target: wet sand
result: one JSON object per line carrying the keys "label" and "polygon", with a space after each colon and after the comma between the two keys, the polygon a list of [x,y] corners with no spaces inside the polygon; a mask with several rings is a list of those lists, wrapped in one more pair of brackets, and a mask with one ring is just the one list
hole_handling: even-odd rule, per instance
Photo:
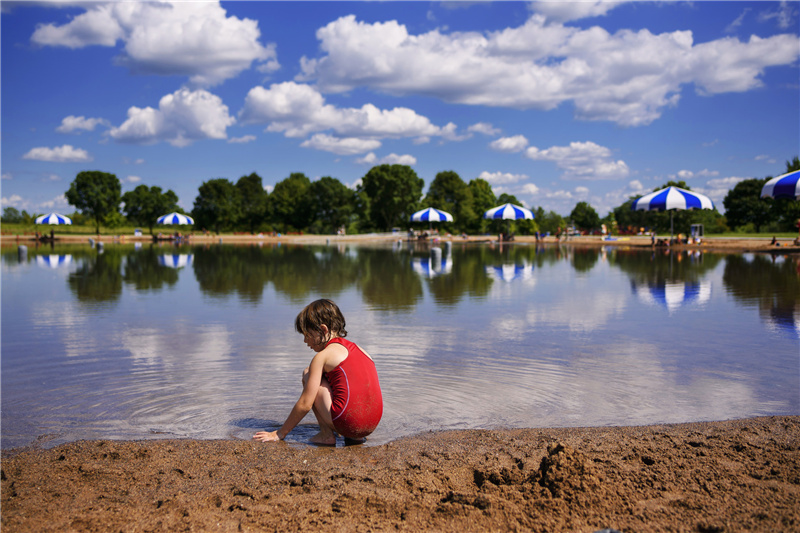
{"label": "wet sand", "polygon": [[621,531],[672,531],[703,532],[800,530],[800,417],[768,417],[735,421],[615,428],[481,430],[433,432],[377,446],[323,447],[227,440],[80,441],[48,449],[37,447],[2,451],[2,531],[389,531],[567,531],[590,532],[611,528]]}

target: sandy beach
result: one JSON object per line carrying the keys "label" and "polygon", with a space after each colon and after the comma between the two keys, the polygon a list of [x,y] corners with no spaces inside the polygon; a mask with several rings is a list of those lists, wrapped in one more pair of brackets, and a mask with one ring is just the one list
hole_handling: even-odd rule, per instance
{"label": "sandy beach", "polygon": [[599,530],[708,532],[800,530],[800,417],[768,417],[734,421],[636,427],[488,430],[433,432],[380,445],[330,448],[230,440],[79,441],[48,449],[37,446],[2,451],[2,528],[7,532],[76,531],[542,531],[594,532]]}

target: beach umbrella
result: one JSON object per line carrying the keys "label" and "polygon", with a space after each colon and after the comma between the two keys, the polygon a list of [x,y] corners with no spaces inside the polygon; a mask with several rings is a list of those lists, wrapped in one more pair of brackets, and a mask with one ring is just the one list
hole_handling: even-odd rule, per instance
{"label": "beach umbrella", "polygon": [[533,219],[534,217],[533,213],[529,210],[523,207],[508,203],[491,209],[485,212],[484,217],[485,219],[498,220],[508,220]]}
{"label": "beach umbrella", "polygon": [[53,225],[71,225],[72,223],[71,219],[63,215],[56,213],[48,213],[50,214],[43,215],[36,218],[35,222],[36,224]]}
{"label": "beach umbrella", "polygon": [[157,223],[161,225],[192,225],[195,223],[191,217],[180,213],[174,212],[162,216],[157,219]]}
{"label": "beach umbrella", "polygon": [[410,221],[415,222],[422,222],[426,221],[431,222],[453,222],[454,218],[450,213],[431,207],[418,211],[411,215]]}
{"label": "beach umbrella", "polygon": [[431,278],[452,272],[452,259],[448,257],[438,261],[432,257],[415,257],[411,259],[412,270],[423,278]]}
{"label": "beach umbrella", "polygon": [[181,268],[192,263],[193,259],[193,254],[164,254],[159,256],[158,261],[159,261],[159,265],[171,268]]}
{"label": "beach umbrella", "polygon": [[676,187],[671,186],[641,197],[634,201],[632,205],[632,210],[657,211],[670,210],[670,218],[671,236],[674,236],[673,221],[673,210],[701,209],[714,209],[713,203],[707,196],[697,193]]}
{"label": "beach umbrella", "polygon": [[57,268],[63,266],[68,266],[72,261],[72,254],[64,254],[60,255],[56,254],[50,254],[48,255],[38,255],[36,258],[36,264],[44,268]]}
{"label": "beach umbrella", "polygon": [[421,222],[428,221],[430,229],[432,226],[432,222],[453,222],[454,218],[450,213],[431,207],[415,212],[411,215],[410,220],[412,222]]}
{"label": "beach umbrella", "polygon": [[800,171],[795,171],[770,179],[763,187],[761,193],[761,197],[786,198],[794,198],[800,200]]}

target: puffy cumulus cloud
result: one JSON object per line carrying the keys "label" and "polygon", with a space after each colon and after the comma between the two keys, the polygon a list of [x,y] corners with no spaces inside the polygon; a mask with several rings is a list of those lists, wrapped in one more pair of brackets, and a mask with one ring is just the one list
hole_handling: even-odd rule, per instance
{"label": "puffy cumulus cloud", "polygon": [[417,160],[414,156],[406,154],[404,155],[400,155],[393,153],[379,159],[372,151],[362,158],[355,159],[357,163],[362,164],[376,165],[389,164],[391,165],[396,164],[411,166],[416,164]]}
{"label": "puffy cumulus cloud", "polygon": [[124,41],[124,53],[115,60],[135,73],[188,76],[192,83],[205,86],[217,84],[246,70],[255,62],[260,63],[259,70],[273,71],[279,67],[274,45],[261,45],[257,21],[227,16],[225,9],[217,2],[100,2],[87,4],[84,12],[62,25],[44,24],[37,27],[31,38],[34,44],[78,48],[95,45],[114,47],[119,40]]}
{"label": "puffy cumulus cloud", "polygon": [[499,138],[493,141],[489,145],[493,150],[510,153],[519,152],[525,149],[529,143],[527,139],[522,135],[515,135],[517,136]]}
{"label": "puffy cumulus cloud", "polygon": [[533,196],[538,194],[540,190],[539,187],[532,183],[528,183],[524,185],[523,184],[522,190],[521,188],[523,194],[529,195]]}
{"label": "puffy cumulus cloud", "polygon": [[390,110],[382,110],[371,104],[366,104],[359,108],[341,108],[325,103],[324,97],[312,86],[291,82],[272,84],[269,89],[260,86],[252,88],[246,97],[244,106],[239,115],[240,121],[245,124],[268,124],[267,131],[282,132],[288,137],[303,137],[312,133],[331,130],[340,137],[379,138],[392,138],[444,136],[453,138],[455,125],[449,124],[443,128],[433,125],[429,119],[407,108],[398,107]]}
{"label": "puffy cumulus cloud", "polygon": [[354,155],[377,149],[381,146],[381,142],[373,139],[347,138],[341,138],[321,133],[314,135],[309,139],[300,144],[302,147],[311,148],[318,150],[326,151],[340,155]]}
{"label": "puffy cumulus cloud", "polygon": [[23,159],[53,162],[87,162],[93,159],[86,150],[78,148],[66,144],[59,147],[50,148],[48,147],[37,147],[32,149],[23,155]]}
{"label": "puffy cumulus cloud", "polygon": [[93,131],[98,125],[109,126],[110,124],[107,120],[100,118],[87,118],[83,116],[73,116],[71,115],[64,118],[60,126],[56,128],[56,131],[62,133],[69,133],[77,131]]}
{"label": "puffy cumulus cloud", "polygon": [[492,172],[484,171],[477,177],[486,181],[492,186],[516,183],[529,179],[529,176],[522,174],[516,174],[500,172]]}
{"label": "puffy cumulus cloud", "polygon": [[621,160],[615,161],[611,159],[611,150],[592,142],[573,142],[568,146],[556,146],[541,150],[536,147],[529,147],[525,153],[528,158],[535,160],[552,161],[560,168],[565,171],[562,177],[566,179],[617,179],[627,177],[630,171],[626,163]]}
{"label": "puffy cumulus cloud", "polygon": [[132,183],[137,183],[141,182],[142,178],[138,176],[133,175],[129,175],[123,180],[124,182],[134,184]]}
{"label": "puffy cumulus cloud", "polygon": [[151,144],[164,141],[181,148],[201,139],[227,139],[226,128],[235,123],[236,119],[228,114],[228,108],[219,97],[205,90],[190,91],[186,87],[160,98],[159,109],[131,107],[128,111],[128,118],[121,126],[110,128],[109,135],[119,142],[139,144]]}
{"label": "puffy cumulus cloud", "polygon": [[682,87],[691,85],[704,94],[750,90],[763,84],[760,79],[767,67],[793,64],[800,55],[797,35],[785,34],[762,39],[754,35],[746,43],[730,37],[695,45],[691,30],[654,34],[646,29],[635,31],[622,29],[612,34],[600,27],[582,28],[567,26],[553,18],[557,9],[572,11],[573,15],[555,18],[575,18],[575,9],[600,14],[612,3],[573,3],[566,7],[540,3],[541,10],[551,9],[550,17],[535,12],[523,25],[494,32],[444,32],[439,29],[418,35],[410,34],[405,26],[395,21],[370,23],[360,22],[352,15],[334,20],[316,32],[323,55],[318,58],[302,58],[298,81],[315,80],[322,91],[342,92],[363,86],[393,94],[418,94],[440,98],[446,102],[525,109],[551,110],[564,102],[573,102],[576,116],[586,120],[606,120],[628,127],[648,124],[660,117],[664,109],[678,104]]}
{"label": "puffy cumulus cloud", "polygon": [[728,177],[724,178],[709,179],[703,187],[693,187],[692,189],[707,195],[713,202],[718,211],[725,212],[723,201],[728,192],[740,182],[751,178],[739,177]]}

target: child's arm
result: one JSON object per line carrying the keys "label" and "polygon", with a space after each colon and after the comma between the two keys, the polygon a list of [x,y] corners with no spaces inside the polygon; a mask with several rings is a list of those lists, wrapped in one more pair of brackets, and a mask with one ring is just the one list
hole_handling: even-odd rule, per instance
{"label": "child's arm", "polygon": [[287,419],[279,430],[272,432],[262,431],[255,434],[252,438],[265,442],[283,440],[286,436],[306,415],[312,408],[318,392],[319,387],[321,383],[326,355],[324,350],[316,355],[312,360],[309,366],[309,374],[300,397],[296,403]]}

